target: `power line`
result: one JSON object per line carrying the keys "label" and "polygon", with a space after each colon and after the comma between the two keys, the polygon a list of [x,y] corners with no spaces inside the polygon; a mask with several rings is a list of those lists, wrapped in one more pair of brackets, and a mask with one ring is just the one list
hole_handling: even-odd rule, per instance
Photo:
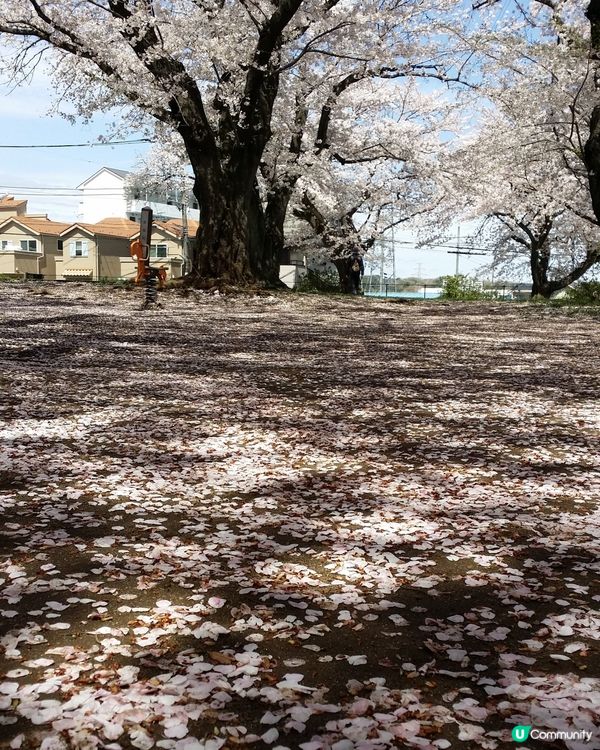
{"label": "power line", "polygon": [[58,190],[63,191],[71,191],[75,193],[81,192],[81,189],[73,188],[66,186],[46,186],[42,187],[30,186],[20,186],[0,185],[0,189],[6,190],[17,191],[54,191]]}
{"label": "power line", "polygon": [[[396,241],[395,244],[410,245],[412,250],[418,250],[432,248],[450,248],[454,250],[461,249],[464,249],[466,253],[468,251],[480,251],[484,253],[490,252],[490,248],[472,246],[470,245],[463,245],[459,247],[455,244],[455,245],[431,243],[424,243],[423,245],[417,246],[415,242],[405,241]],[[471,254],[480,254],[474,252]]]}
{"label": "power line", "polygon": [[[75,198],[80,197],[84,197],[84,189],[80,188],[71,188],[64,186],[45,187],[0,185],[0,190],[8,191],[23,195],[28,195],[34,197],[52,197],[56,195],[61,195]],[[102,198],[121,197],[123,193],[112,188],[105,189],[99,188],[90,190],[87,197],[96,198]],[[109,192],[94,192],[107,190]]]}
{"label": "power line", "polygon": [[19,149],[58,148],[92,147],[115,145],[132,145],[146,143],[152,143],[157,142],[153,139],[147,138],[141,138],[141,139],[114,141],[107,141],[87,143],[53,144],[30,144],[26,145],[8,144],[0,144],[0,149]]}
{"label": "power line", "polygon": [[476,252],[475,252],[469,249],[470,250],[448,250],[447,253],[449,254],[464,255],[468,256],[475,255],[485,255],[490,251]]}

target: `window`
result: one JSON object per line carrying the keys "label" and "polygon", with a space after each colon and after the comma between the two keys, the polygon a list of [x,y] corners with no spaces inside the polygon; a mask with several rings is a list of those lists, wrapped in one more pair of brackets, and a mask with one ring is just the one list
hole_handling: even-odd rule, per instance
{"label": "window", "polygon": [[150,258],[166,258],[168,249],[166,244],[151,244],[150,249]]}
{"label": "window", "polygon": [[57,242],[57,249],[59,250],[63,250],[63,240],[60,240],[60,238]]}
{"label": "window", "polygon": [[2,240],[1,245],[1,249],[4,250],[8,248],[9,242],[6,240]]}
{"label": "window", "polygon": [[88,257],[88,241],[76,240],[78,241],[71,241],[70,246],[70,257]]}
{"label": "window", "polygon": [[31,252],[37,252],[37,240],[20,240],[20,246],[22,251]]}

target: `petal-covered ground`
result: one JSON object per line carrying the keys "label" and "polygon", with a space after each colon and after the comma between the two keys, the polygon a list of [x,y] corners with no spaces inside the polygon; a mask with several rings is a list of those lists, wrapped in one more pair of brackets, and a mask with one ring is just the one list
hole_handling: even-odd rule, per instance
{"label": "petal-covered ground", "polygon": [[192,292],[163,294],[163,309],[140,312],[141,292],[71,284],[39,286],[0,285],[1,396],[0,513],[0,746],[11,748],[216,750],[241,747],[316,750],[511,748],[514,725],[569,733],[570,739],[533,738],[519,747],[598,749],[600,602],[598,550],[600,478],[600,318],[527,305],[400,303],[287,295],[222,297]]}

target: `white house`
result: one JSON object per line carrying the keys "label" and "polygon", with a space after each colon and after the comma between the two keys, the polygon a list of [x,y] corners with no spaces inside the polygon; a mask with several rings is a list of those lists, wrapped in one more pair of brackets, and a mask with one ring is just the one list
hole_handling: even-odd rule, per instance
{"label": "white house", "polygon": [[[139,222],[142,207],[149,206],[153,211],[153,218],[159,221],[181,218],[181,196],[177,191],[166,191],[159,193],[148,191],[129,196],[125,188],[129,171],[103,167],[77,187],[81,192],[78,216],[79,221],[86,223],[95,223],[108,216],[119,216],[128,218],[132,221]],[[199,221],[198,205],[192,193],[189,193],[187,215],[190,220]]]}

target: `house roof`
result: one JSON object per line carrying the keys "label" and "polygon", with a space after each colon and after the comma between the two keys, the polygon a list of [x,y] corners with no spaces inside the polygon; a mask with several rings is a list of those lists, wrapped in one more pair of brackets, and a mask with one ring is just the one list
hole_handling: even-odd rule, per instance
{"label": "house roof", "polygon": [[139,232],[139,224],[123,217],[107,217],[96,223],[88,226],[97,234],[129,238],[135,235]]}
{"label": "house roof", "polygon": [[[90,228],[94,233],[108,235],[132,238],[138,235],[140,230],[139,224],[128,219],[120,217],[108,217],[95,224],[78,225]],[[177,219],[171,219],[167,221],[161,221],[157,220],[153,221],[153,227],[166,232],[177,238],[181,238],[181,220]],[[190,220],[188,223],[188,228],[189,234],[193,236],[196,232],[198,228],[198,222]]]}
{"label": "house roof", "polygon": [[12,222],[32,231],[34,234],[42,234],[58,236],[71,225],[61,222],[57,222],[50,220],[45,217],[37,216],[20,215],[18,216],[11,216],[0,222],[0,228],[5,227],[8,223]]}
{"label": "house roof", "polygon": [[[180,237],[182,233],[182,222],[180,218],[175,218],[162,222],[154,222],[157,226],[161,226],[168,231],[175,234]],[[200,225],[198,221],[188,219],[188,235],[194,237]]]}
{"label": "house roof", "polygon": [[66,234],[75,229],[79,229],[90,235],[99,235],[108,236],[126,239],[130,239],[134,236],[139,233],[139,226],[135,223],[125,218],[117,217],[108,217],[94,224],[77,222],[66,227],[62,234]]}
{"label": "house roof", "polygon": [[78,189],[86,185],[100,174],[103,172],[108,172],[113,174],[123,180],[131,173],[126,170],[122,170],[109,167],[102,167],[102,168],[89,177],[77,186]]}
{"label": "house roof", "polygon": [[167,221],[153,221],[153,227],[161,230],[174,237],[179,238],[181,234],[177,227],[172,225]]}
{"label": "house roof", "polygon": [[[61,234],[66,234],[75,229],[79,229],[91,235],[100,235],[126,239],[130,240],[138,236],[140,231],[140,227],[138,223],[122,217],[107,217],[94,224],[78,222],[67,226]],[[181,224],[175,220],[171,220],[166,222],[155,221],[152,226],[177,238],[181,238]],[[189,231],[190,235],[195,234],[198,227],[198,223],[190,220],[189,225]]]}
{"label": "house roof", "polygon": [[84,224],[77,222],[67,226],[66,229],[61,232],[61,235],[65,235],[74,230],[81,230],[87,234],[93,237],[94,232],[91,228],[93,225]]}
{"label": "house roof", "polygon": [[14,196],[6,194],[1,196],[0,197],[0,210],[5,208],[10,209],[16,208],[20,206],[27,205],[27,200],[15,200]]}

